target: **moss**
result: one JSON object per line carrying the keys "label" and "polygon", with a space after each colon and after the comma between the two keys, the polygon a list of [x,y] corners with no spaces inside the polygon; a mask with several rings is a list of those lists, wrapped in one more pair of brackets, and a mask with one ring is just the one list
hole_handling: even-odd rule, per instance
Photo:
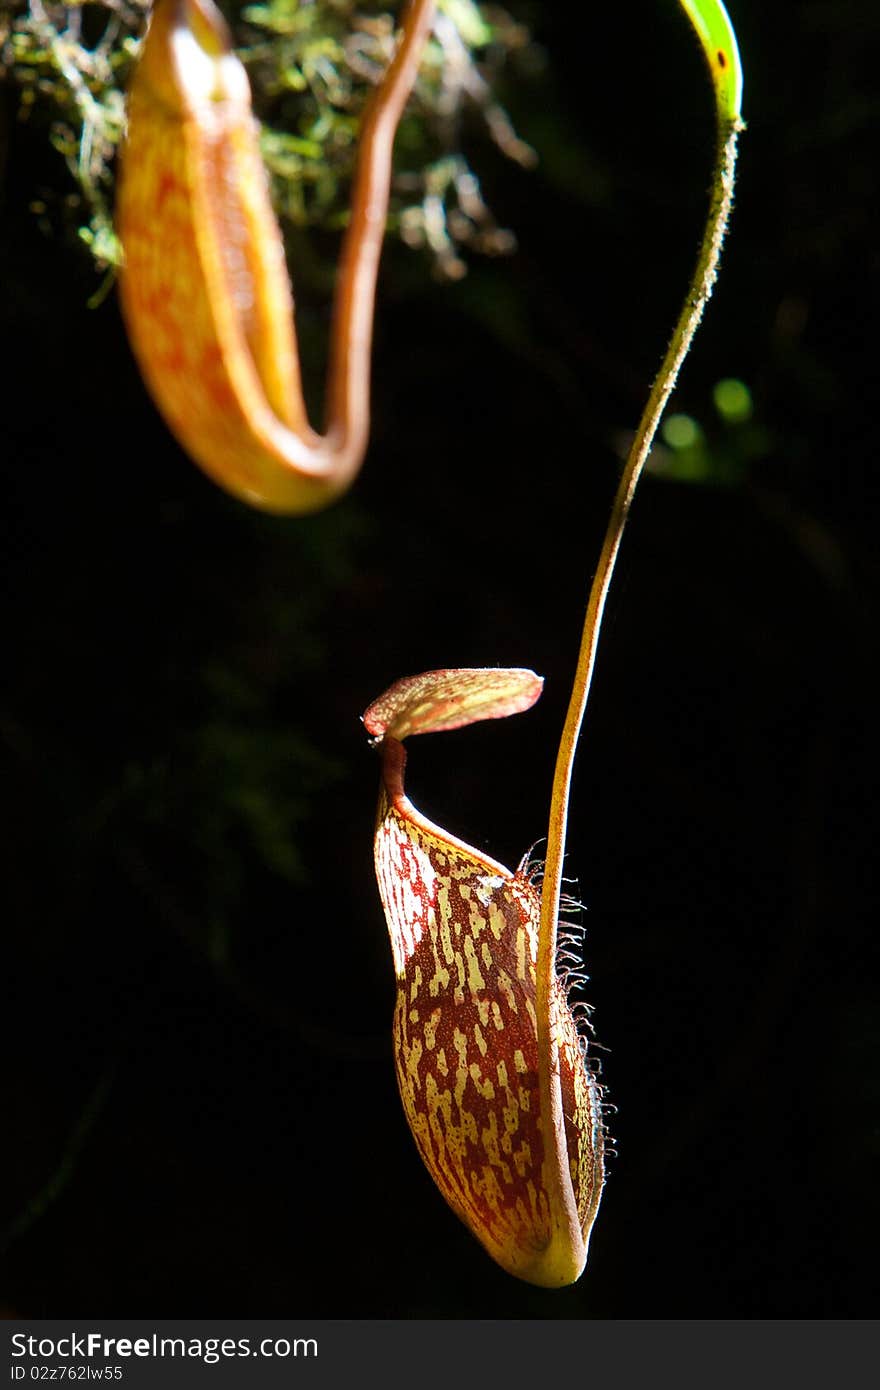
{"label": "moss", "polygon": [[[291,227],[337,228],[345,222],[360,110],[390,56],[399,5],[365,0],[271,0],[256,4],[225,4],[252,85],[255,109],[262,124],[262,146],[279,217]],[[146,23],[151,0],[78,0],[64,5],[44,0],[0,0],[0,76],[15,87],[19,118],[44,123],[48,139],[67,164],[68,181],[34,204],[35,214],[55,228],[69,215],[99,268],[117,265],[121,256],[112,221],[115,156],[124,130],[124,90]],[[495,95],[495,82],[512,55],[528,51],[529,34],[503,11],[467,0],[439,0],[438,18],[411,108],[399,132],[397,177],[389,230],[410,245],[429,248],[437,272],[453,278],[465,273],[461,248],[490,253],[505,252],[514,243],[511,234],[499,228],[480,194],[478,179],[462,149],[463,124],[473,111],[505,155],[527,166],[534,160],[531,149],[519,141]]]}

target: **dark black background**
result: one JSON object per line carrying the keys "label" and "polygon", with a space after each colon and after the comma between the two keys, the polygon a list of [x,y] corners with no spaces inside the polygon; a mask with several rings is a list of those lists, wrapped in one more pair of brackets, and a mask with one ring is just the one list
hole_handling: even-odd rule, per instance
{"label": "dark black background", "polygon": [[[642,0],[625,7],[514,6],[547,49],[548,73],[505,94],[520,131],[543,155],[537,173],[515,171],[472,138],[489,200],[521,245],[515,258],[473,265],[462,285],[443,288],[400,246],[386,254],[375,361],[373,442],[363,475],[347,500],[314,520],[265,519],[220,494],[182,456],[145,396],[112,299],[89,310],[96,281],[84,251],[38,232],[28,203],[61,174],[40,130],[6,119],[0,221],[4,495],[2,508],[4,1009],[3,1300],[20,1316],[604,1317],[860,1317],[874,1312],[870,1270],[877,1235],[878,1049],[875,846],[876,419],[877,7],[868,3],[733,4],[747,76],[739,198],[720,284],[673,403],[702,422],[719,463],[733,461],[734,484],[644,479],[615,579],[577,774],[568,861],[587,907],[587,960],[617,1144],[584,1278],[566,1292],[534,1290],[501,1274],[446,1209],[419,1162],[396,1097],[389,1038],[393,972],[370,860],[377,769],[357,716],[396,677],[439,665],[529,664],[547,677],[542,704],[525,717],[423,740],[412,750],[410,792],[428,814],[509,864],[544,832],[554,754],[586,596],[619,466],[616,443],[634,425],[680,301],[698,239],[711,151],[711,100],[698,51],[675,5]],[[748,429],[724,431],[712,408],[713,383],[733,375],[750,385],[756,413]],[[306,326],[320,327],[324,303],[305,303]]]}

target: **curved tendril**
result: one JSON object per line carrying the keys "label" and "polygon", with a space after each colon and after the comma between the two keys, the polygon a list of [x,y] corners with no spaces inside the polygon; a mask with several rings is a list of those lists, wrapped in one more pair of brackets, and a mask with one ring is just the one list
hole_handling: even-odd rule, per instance
{"label": "curved tendril", "polygon": [[[616,493],[598,565],[590,591],[581,644],[569,707],[561,736],[553,783],[542,899],[536,988],[540,1054],[556,1056],[550,1002],[555,965],[568,809],[573,764],[589,692],[606,597],[634,493],[662,415],[714,285],[720,253],[732,204],[737,137],[743,126],[740,116],[742,73],[735,33],[721,0],[680,0],[701,42],[716,94],[717,144],[710,205],[701,245],[684,304],[637,430]],[[570,1230],[576,1217],[565,1172],[547,1173],[546,1183],[558,1229]],[[557,1129],[562,1126],[561,1095],[558,1072],[541,1079],[548,1092],[541,1097],[541,1113],[550,1114]],[[548,1144],[546,1153],[552,1157],[556,1149]]]}

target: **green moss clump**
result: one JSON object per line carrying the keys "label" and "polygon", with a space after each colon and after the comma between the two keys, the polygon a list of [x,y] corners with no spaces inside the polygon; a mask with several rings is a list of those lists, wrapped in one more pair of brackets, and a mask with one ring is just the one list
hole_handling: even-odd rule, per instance
{"label": "green moss clump", "polygon": [[[360,114],[369,91],[381,75],[390,56],[400,4],[369,0],[269,0],[254,4],[231,3],[224,6],[249,73],[275,205],[283,226],[334,228],[344,225]],[[0,0],[0,76],[17,89],[19,118],[45,122],[48,138],[68,166],[68,186],[34,202],[34,212],[51,227],[72,214],[78,235],[101,270],[118,265],[121,255],[112,220],[115,157],[124,129],[124,90],[144,32],[151,0]],[[439,0],[437,21],[410,108],[398,136],[398,173],[389,229],[409,245],[429,248],[437,273],[455,279],[465,272],[462,247],[485,253],[501,253],[513,246],[512,234],[499,228],[480,194],[478,178],[462,150],[462,129],[466,114],[475,112],[504,154],[528,167],[534,154],[517,136],[495,96],[495,81],[512,54],[528,48],[529,34],[503,11],[468,0]]]}

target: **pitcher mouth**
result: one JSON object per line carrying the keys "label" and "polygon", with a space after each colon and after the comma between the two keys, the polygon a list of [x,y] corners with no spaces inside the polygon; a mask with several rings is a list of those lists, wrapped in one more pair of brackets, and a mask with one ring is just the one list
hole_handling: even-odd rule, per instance
{"label": "pitcher mouth", "polygon": [[223,17],[210,0],[172,0],[155,6],[151,19],[152,43],[145,51],[145,76],[154,92],[172,109],[189,113],[216,103],[250,103],[250,94],[244,71],[234,54],[231,34]]}

